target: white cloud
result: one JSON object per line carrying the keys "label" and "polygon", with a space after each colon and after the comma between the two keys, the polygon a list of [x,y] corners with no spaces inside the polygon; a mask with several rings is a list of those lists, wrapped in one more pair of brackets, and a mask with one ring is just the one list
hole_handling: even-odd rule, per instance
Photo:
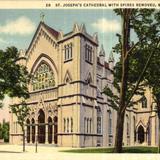
{"label": "white cloud", "polygon": [[102,19],[98,19],[96,22],[92,23],[92,26],[97,29],[101,32],[103,33],[112,32],[116,32],[120,30],[120,23],[116,20],[108,20],[104,18],[100,18]]}
{"label": "white cloud", "polygon": [[5,21],[7,22],[3,25],[0,25],[0,33],[2,33],[12,35],[16,35],[16,34],[24,36],[27,35],[31,34],[35,29],[35,25],[31,20],[24,16],[20,17],[15,20],[9,21]]}
{"label": "white cloud", "polygon": [[3,40],[5,39],[0,38],[0,43],[5,43],[6,45],[7,41]]}

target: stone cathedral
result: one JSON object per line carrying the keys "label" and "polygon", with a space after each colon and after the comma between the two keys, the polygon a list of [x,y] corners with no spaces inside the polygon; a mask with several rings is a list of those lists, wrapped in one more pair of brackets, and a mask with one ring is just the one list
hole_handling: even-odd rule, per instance
{"label": "stone cathedral", "polygon": [[[26,119],[26,128],[25,132],[26,136],[26,143],[31,144],[37,143],[48,144],[52,144],[56,146],[81,147],[112,146],[114,145],[116,124],[116,111],[108,104],[107,97],[103,92],[103,90],[107,84],[113,91],[114,89],[112,85],[113,79],[112,71],[114,66],[113,52],[110,53],[108,61],[106,62],[104,46],[99,44],[97,34],[90,35],[87,31],[85,25],[74,24],[72,31],[65,34],[50,27],[41,21],[26,52],[21,51],[21,55],[26,56],[26,60],[22,60],[21,63],[27,67],[28,71],[32,76],[29,86],[30,97],[27,101],[27,104],[30,108],[30,112]],[[152,95],[150,89],[146,89],[145,95],[137,105],[127,110],[125,114],[124,135],[123,145],[125,146],[146,145],[156,146],[158,142],[156,140],[158,136],[158,120]],[[10,113],[10,143],[15,144],[22,143],[22,133],[18,125],[17,120],[14,114]],[[18,103],[18,100],[13,99],[13,101]]]}

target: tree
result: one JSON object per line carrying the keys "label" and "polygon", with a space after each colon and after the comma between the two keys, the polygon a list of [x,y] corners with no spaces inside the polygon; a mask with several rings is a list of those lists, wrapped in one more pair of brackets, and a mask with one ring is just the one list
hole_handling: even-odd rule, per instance
{"label": "tree", "polygon": [[18,124],[20,125],[23,135],[23,152],[25,152],[25,122],[26,118],[29,113],[30,109],[25,102],[26,101],[22,101],[21,104],[17,104],[11,105],[11,108],[10,106],[12,113],[14,113],[16,115]]}
{"label": "tree", "polygon": [[[25,59],[25,57],[21,57],[21,56],[16,47],[8,47],[5,51],[1,50],[0,51],[0,100],[2,101],[4,98],[6,94],[10,97],[16,97],[25,99],[29,97],[28,87],[27,87],[30,77],[27,71],[27,70],[26,66],[21,65],[20,61],[23,59]],[[25,140],[24,131],[24,120],[27,114],[29,109],[28,109],[24,102],[23,100],[21,104],[13,104],[11,108],[11,111],[17,116],[18,122],[20,125],[22,129],[23,135],[23,143],[24,145]],[[23,151],[25,150],[25,146],[23,145]],[[2,102],[0,106],[2,107]]]}
{"label": "tree", "polygon": [[[147,82],[147,83],[152,90],[153,97],[155,102],[156,102],[157,116],[158,114],[159,124],[159,137],[158,135],[159,140],[158,153],[160,153],[160,66],[159,68],[160,60],[160,55],[159,57],[160,51],[160,45],[159,43],[159,47],[158,47],[156,52],[153,56],[151,60],[150,64],[145,74],[145,79]],[[160,13],[156,15],[156,19],[159,20],[160,20]]]}
{"label": "tree", "polygon": [[[122,29],[121,34],[117,34],[119,39],[119,43],[114,47],[114,51],[119,54],[120,52],[120,59],[118,63],[117,63],[113,72],[114,76],[114,80],[113,84],[117,94],[114,93],[110,88],[106,87],[104,91],[108,96],[111,107],[114,107],[117,111],[117,121],[115,141],[115,149],[114,151],[119,153],[122,152],[123,132],[124,122],[124,118],[125,112],[127,107],[130,107],[139,101],[133,101],[133,97],[136,93],[142,95],[144,91],[143,86],[144,88],[145,83],[142,83],[144,79],[144,74],[147,68],[152,57],[156,51],[158,46],[159,40],[159,32],[158,28],[160,22],[154,17],[158,14],[156,10],[138,9],[119,9],[114,12],[119,16],[121,16],[122,25]],[[130,38],[136,35],[136,38]]]}
{"label": "tree", "polygon": [[3,121],[2,130],[2,136],[4,140],[4,142],[9,142],[9,122],[7,122]]}
{"label": "tree", "polygon": [[0,122],[0,139],[4,139],[4,142],[9,142],[9,122],[6,122],[4,120],[2,125]]}
{"label": "tree", "polygon": [[2,128],[2,124],[0,122],[0,139],[3,139]]}
{"label": "tree", "polygon": [[5,51],[1,50],[0,51],[0,102],[1,100],[0,107],[4,106],[2,104],[2,100],[3,100],[6,94],[10,97],[17,97],[22,98],[20,97],[28,98],[29,94],[28,93],[27,82],[28,84],[29,76],[26,67],[26,66],[21,65],[18,63],[20,60],[26,58],[24,57],[20,57],[20,53],[18,52],[17,48],[13,47],[8,47]]}

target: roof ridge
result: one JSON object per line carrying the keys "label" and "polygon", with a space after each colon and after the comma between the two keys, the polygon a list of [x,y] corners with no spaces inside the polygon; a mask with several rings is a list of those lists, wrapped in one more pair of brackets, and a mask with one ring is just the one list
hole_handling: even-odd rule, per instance
{"label": "roof ridge", "polygon": [[59,32],[49,26],[43,22],[41,22],[44,27],[54,36],[57,38],[58,38]]}

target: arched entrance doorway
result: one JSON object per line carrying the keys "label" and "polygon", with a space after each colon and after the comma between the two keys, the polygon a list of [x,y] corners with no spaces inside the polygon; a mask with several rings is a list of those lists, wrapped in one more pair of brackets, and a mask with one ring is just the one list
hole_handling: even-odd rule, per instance
{"label": "arched entrance doorway", "polygon": [[144,141],[144,139],[145,135],[144,137],[145,132],[144,134],[144,128],[140,125],[138,128],[138,141],[141,145]]}
{"label": "arched entrance doorway", "polygon": [[30,120],[28,118],[26,122],[27,126],[27,143],[30,143]]}
{"label": "arched entrance doorway", "polygon": [[43,110],[41,110],[43,109],[39,110],[38,123],[38,142],[41,143],[45,143],[45,114]]}
{"label": "arched entrance doorway", "polygon": [[52,143],[52,136],[53,132],[52,129],[53,131],[52,122],[52,118],[50,116],[48,119],[48,142],[49,144]]}
{"label": "arched entrance doorway", "polygon": [[36,142],[35,141],[35,121],[36,120],[32,119],[32,143]]}
{"label": "arched entrance doorway", "polygon": [[58,119],[56,115],[54,118],[54,143],[57,144],[58,136],[57,134],[58,130]]}

